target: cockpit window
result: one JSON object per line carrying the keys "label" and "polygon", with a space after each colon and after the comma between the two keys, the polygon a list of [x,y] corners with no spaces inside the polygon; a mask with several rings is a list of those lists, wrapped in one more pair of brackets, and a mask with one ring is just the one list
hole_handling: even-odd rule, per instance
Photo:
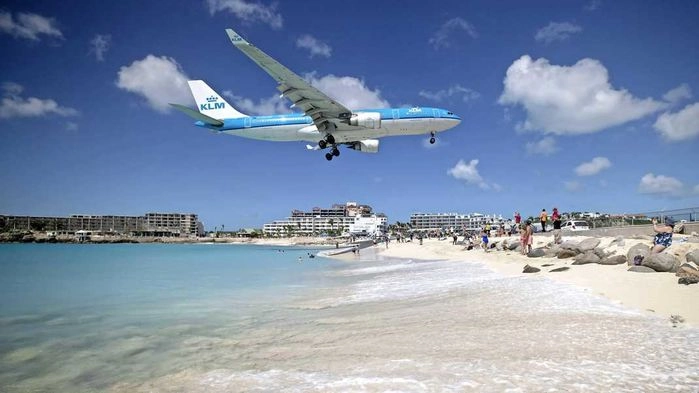
{"label": "cockpit window", "polygon": [[453,112],[447,112],[447,115],[453,115]]}

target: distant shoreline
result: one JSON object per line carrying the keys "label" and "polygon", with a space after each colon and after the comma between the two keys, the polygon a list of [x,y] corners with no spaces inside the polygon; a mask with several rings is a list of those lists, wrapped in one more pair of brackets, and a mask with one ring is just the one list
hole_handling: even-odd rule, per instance
{"label": "distant shoreline", "polygon": [[146,244],[154,243],[167,244],[245,244],[279,246],[301,246],[306,245],[333,246],[346,243],[346,239],[339,238],[319,237],[266,238],[255,238],[223,237],[219,238],[205,237],[153,237],[131,236],[91,236],[87,239],[81,241],[75,235],[63,235],[51,236],[41,233],[21,232],[23,233],[0,233],[0,244],[15,244],[19,243],[30,244]]}

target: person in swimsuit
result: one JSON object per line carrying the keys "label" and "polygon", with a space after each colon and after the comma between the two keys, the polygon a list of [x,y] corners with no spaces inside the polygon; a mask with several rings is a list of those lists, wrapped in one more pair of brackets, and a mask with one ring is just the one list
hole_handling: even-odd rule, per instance
{"label": "person in swimsuit", "polygon": [[654,218],[653,221],[653,228],[656,233],[654,240],[654,245],[650,253],[659,253],[671,245],[675,221],[670,217],[665,217],[665,224],[658,224]]}

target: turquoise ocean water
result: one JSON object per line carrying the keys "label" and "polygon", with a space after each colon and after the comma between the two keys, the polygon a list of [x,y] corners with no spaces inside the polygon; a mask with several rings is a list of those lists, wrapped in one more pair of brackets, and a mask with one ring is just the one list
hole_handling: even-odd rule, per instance
{"label": "turquoise ocean water", "polygon": [[[307,259],[308,249],[288,247],[265,247],[246,245],[197,245],[129,244],[102,245],[47,244],[1,244],[0,249],[0,388],[21,391],[33,389],[51,391],[101,390],[121,381],[133,381],[183,368],[175,358],[183,356],[181,338],[215,337],[221,329],[249,328],[265,320],[265,314],[305,292],[308,285],[321,286],[326,280],[317,271],[332,269],[330,259]],[[191,341],[192,351],[198,351],[197,343]]]}
{"label": "turquoise ocean water", "polygon": [[[308,257],[306,249],[227,245],[92,245],[0,244],[0,392],[386,392],[545,392],[699,392],[699,328],[673,325],[667,318],[628,308],[586,290],[546,279],[546,275],[511,277],[499,275],[478,262],[479,251],[464,252],[464,261],[430,261],[385,259],[369,248],[342,261]],[[696,288],[689,288],[687,301],[693,301]]]}

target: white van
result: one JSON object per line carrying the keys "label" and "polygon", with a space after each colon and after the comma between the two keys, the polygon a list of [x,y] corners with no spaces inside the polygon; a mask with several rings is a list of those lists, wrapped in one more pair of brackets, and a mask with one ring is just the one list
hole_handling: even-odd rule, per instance
{"label": "white van", "polygon": [[573,220],[569,220],[571,221],[566,221],[561,227],[562,230],[573,231],[583,231],[591,229],[586,221]]}

